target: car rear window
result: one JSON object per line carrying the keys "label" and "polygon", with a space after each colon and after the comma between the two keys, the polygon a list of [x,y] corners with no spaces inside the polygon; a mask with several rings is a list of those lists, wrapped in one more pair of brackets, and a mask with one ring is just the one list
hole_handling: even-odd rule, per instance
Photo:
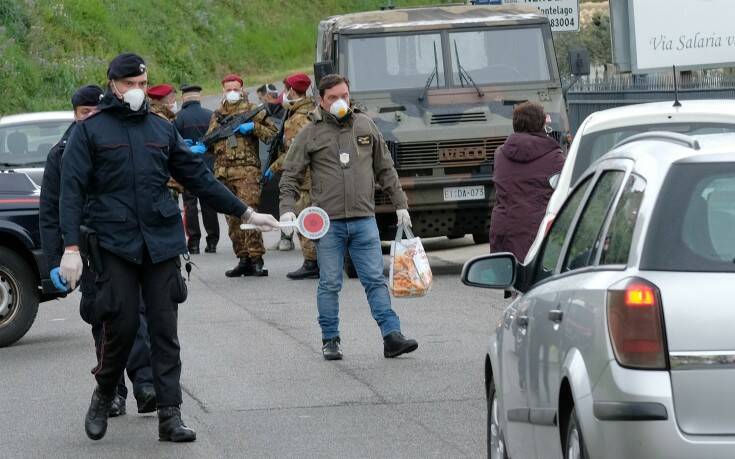
{"label": "car rear window", "polygon": [[673,271],[722,272],[735,272],[735,163],[680,163],[672,166],[660,193],[647,236],[640,269]]}
{"label": "car rear window", "polygon": [[735,132],[735,124],[713,123],[657,123],[652,124],[624,127],[591,133],[583,136],[576,157],[573,170],[571,183],[575,183],[584,171],[595,161],[611,150],[617,143],[633,135],[645,132],[656,131],[663,131],[676,132],[689,135],[697,135],[723,133]]}

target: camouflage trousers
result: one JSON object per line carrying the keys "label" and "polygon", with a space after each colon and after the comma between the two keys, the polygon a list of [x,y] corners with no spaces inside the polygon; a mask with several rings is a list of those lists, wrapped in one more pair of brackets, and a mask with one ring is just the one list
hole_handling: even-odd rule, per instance
{"label": "camouflage trousers", "polygon": [[[247,166],[245,167],[216,168],[216,175],[230,191],[249,206],[257,210],[259,205],[261,192],[260,183],[260,170],[256,167]],[[265,252],[262,235],[258,230],[240,230],[241,219],[227,215],[228,233],[233,245],[234,252],[238,258],[250,258],[261,257]]]}
{"label": "camouflage trousers", "polygon": [[[304,260],[309,261],[316,261],[317,259],[316,247],[314,242],[297,232],[302,249]],[[310,192],[302,190],[298,201],[295,206],[295,211],[297,214],[307,207],[311,206],[311,199]]]}

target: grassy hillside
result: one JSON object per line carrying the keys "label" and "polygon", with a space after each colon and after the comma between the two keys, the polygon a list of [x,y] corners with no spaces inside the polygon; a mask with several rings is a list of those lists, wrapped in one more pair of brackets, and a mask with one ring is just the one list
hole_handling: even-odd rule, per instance
{"label": "grassy hillside", "polygon": [[[0,0],[0,114],[68,108],[70,95],[79,86],[90,83],[104,84],[107,64],[115,54],[125,51],[138,52],[148,61],[150,83],[171,82],[197,82],[213,90],[217,87],[220,76],[229,71],[240,72],[251,85],[275,78],[292,69],[308,69],[313,61],[317,21],[332,14],[375,9],[386,4],[386,0],[37,0]],[[394,0],[397,7],[431,3],[426,0]]]}

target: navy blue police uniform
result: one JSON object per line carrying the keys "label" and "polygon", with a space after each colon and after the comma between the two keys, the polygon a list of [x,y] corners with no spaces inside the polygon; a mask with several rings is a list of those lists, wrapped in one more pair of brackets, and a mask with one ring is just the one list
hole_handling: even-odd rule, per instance
{"label": "navy blue police uniform", "polygon": [[[179,133],[184,139],[188,139],[196,143],[202,140],[208,129],[213,112],[202,107],[199,100],[191,100],[183,103],[182,108],[177,114],[174,123]],[[199,246],[201,235],[198,213],[198,198],[186,189],[183,194],[184,212],[184,221],[186,232],[188,238],[187,245],[190,253],[199,253]],[[216,211],[205,203],[201,201],[202,218],[206,234],[206,252],[215,253],[220,234],[219,222]],[[200,92],[202,88],[197,85],[182,85],[180,89],[183,95],[194,92]],[[210,171],[213,170],[214,160],[214,153],[208,152],[203,155],[204,161]]]}

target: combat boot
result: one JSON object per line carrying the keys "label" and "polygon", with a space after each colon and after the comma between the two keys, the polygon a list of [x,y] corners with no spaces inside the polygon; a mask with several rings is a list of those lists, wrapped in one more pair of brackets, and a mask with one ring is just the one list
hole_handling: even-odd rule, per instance
{"label": "combat boot", "polygon": [[253,264],[250,257],[240,258],[240,259],[236,267],[230,270],[226,271],[225,275],[228,277],[232,277],[249,276],[253,275]]}
{"label": "combat boot", "polygon": [[137,403],[137,407],[138,413],[150,413],[156,411],[156,405],[157,399],[156,395],[155,390],[152,386],[147,385],[138,389],[134,394]]}
{"label": "combat boot", "polygon": [[268,270],[264,268],[264,262],[262,256],[252,258],[251,263],[252,268],[250,273],[243,275],[247,276],[264,277],[268,276]]}
{"label": "combat boot", "polygon": [[108,417],[113,418],[111,417],[116,417],[121,416],[126,414],[126,400],[119,394],[115,396],[111,405]]}
{"label": "combat boot", "polygon": [[213,242],[209,242],[209,240],[206,244],[205,253],[216,253],[217,244]]}
{"label": "combat boot", "polygon": [[384,358],[393,358],[403,354],[413,352],[418,348],[418,344],[416,340],[405,338],[400,331],[394,331],[384,337]]}
{"label": "combat boot", "polygon": [[109,394],[103,394],[98,386],[93,393],[90,405],[85,420],[85,430],[88,437],[93,440],[100,440],[106,433],[108,422],[108,417],[111,406],[116,395],[114,391]]}
{"label": "combat boot", "polygon": [[163,407],[158,409],[159,427],[159,441],[184,442],[192,442],[196,440],[196,432],[192,429],[188,427],[182,422],[180,408],[175,405],[170,407]]}
{"label": "combat boot", "polygon": [[287,278],[294,280],[311,279],[319,279],[319,269],[317,261],[311,260],[304,260],[304,261],[301,267],[295,271],[287,273]]}

